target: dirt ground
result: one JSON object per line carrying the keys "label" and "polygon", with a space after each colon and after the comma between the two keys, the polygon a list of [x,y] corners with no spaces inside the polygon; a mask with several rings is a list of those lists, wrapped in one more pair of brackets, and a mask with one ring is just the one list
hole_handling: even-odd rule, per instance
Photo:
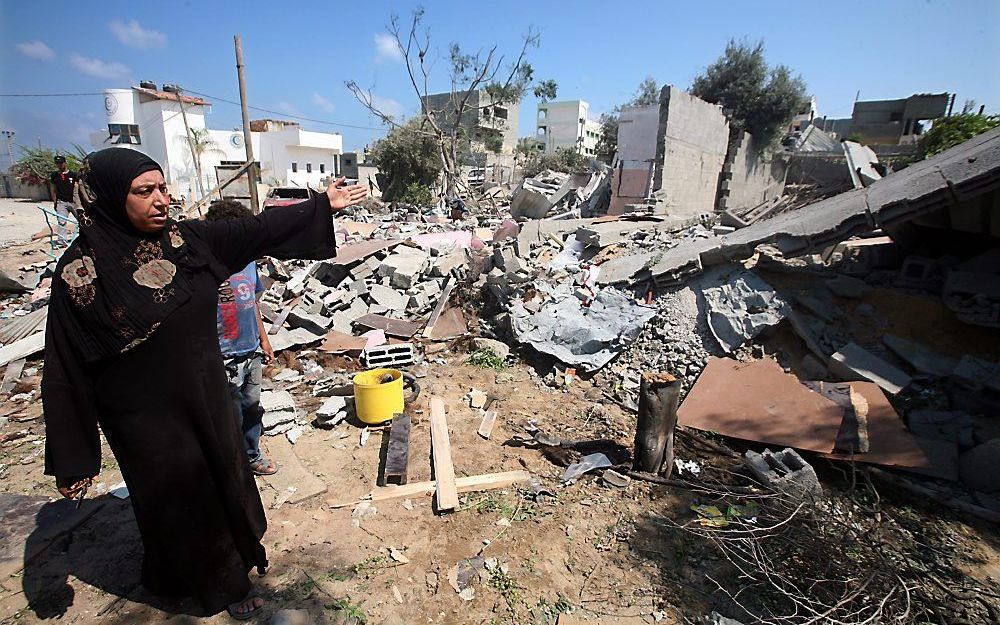
{"label": "dirt ground", "polygon": [[[634,481],[624,489],[607,486],[592,474],[571,485],[562,485],[563,464],[577,456],[553,457],[535,448],[508,444],[531,422],[544,432],[572,440],[604,439],[631,450],[636,418],[604,398],[604,390],[582,380],[560,389],[546,387],[525,363],[497,371],[466,365],[463,345],[431,355],[419,398],[407,408],[413,419],[410,448],[409,482],[432,479],[427,401],[432,394],[445,400],[454,465],[458,476],[527,469],[550,497],[525,486],[463,495],[456,511],[438,514],[429,495],[378,502],[376,514],[352,525],[353,504],[375,487],[385,431],[374,430],[364,447],[359,445],[361,428],[346,422],[329,431],[309,426],[293,447],[282,437],[264,437],[264,449],[277,458],[293,457],[326,486],[326,492],[296,504],[287,503],[287,474],[257,479],[270,526],[264,538],[271,565],[268,574],[253,579],[267,606],[255,623],[266,623],[278,608],[306,610],[315,623],[552,623],[567,611],[578,621],[600,623],[687,623],[726,603],[709,577],[725,568],[718,554],[671,525],[692,523],[698,495],[687,488]],[[43,475],[44,428],[37,392],[29,401],[0,404],[0,417],[6,417],[0,436],[27,430],[26,436],[0,444],[0,502],[23,496],[24,517],[0,517],[0,624],[38,623],[57,618],[62,624],[233,623],[228,615],[201,616],[195,604],[149,596],[139,584],[141,545],[130,503],[108,493],[121,483],[121,473],[105,444],[102,474],[81,508],[58,498],[52,479]],[[886,489],[881,492],[884,513],[929,547],[948,570],[993,588],[1000,575],[1000,541],[993,526],[955,515],[938,505]],[[698,462],[703,480],[727,481],[735,458],[719,451],[711,436],[684,433],[677,439],[677,458]],[[478,556],[497,559],[497,568],[473,576],[474,597],[465,601],[449,583],[449,572],[461,561]],[[489,441],[475,434],[482,416],[461,399],[472,387],[495,395],[498,420]],[[321,404],[308,381],[292,389],[299,409],[311,414]],[[826,488],[835,493],[845,482],[829,461],[816,461]],[[38,254],[22,254],[27,247],[5,249],[0,266],[25,264]],[[344,361],[321,357],[329,375]],[[37,389],[38,377],[22,380],[19,390]]]}

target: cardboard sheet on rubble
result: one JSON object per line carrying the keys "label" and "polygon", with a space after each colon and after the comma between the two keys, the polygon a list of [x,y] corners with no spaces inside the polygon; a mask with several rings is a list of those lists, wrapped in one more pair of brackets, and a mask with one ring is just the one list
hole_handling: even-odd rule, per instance
{"label": "cardboard sheet on rubble", "polygon": [[678,410],[678,424],[714,432],[730,437],[817,452],[832,452],[844,411],[836,404],[802,385],[796,377],[786,374],[777,362],[768,358],[744,364],[735,360],[712,357]]}
{"label": "cardboard sheet on rubble", "polygon": [[365,348],[368,340],[367,337],[355,336],[334,330],[331,330],[325,335],[324,340],[319,349],[326,352],[333,353],[345,353],[354,351],[359,352]]}
{"label": "cardboard sheet on rubble", "polygon": [[357,325],[369,329],[379,329],[384,331],[388,335],[406,339],[412,338],[421,326],[421,323],[409,322],[373,314],[367,314],[353,321]]}
{"label": "cardboard sheet on rubble", "polygon": [[464,316],[460,308],[456,307],[448,307],[442,312],[434,326],[428,337],[432,340],[446,340],[458,337],[468,333],[468,327]]}
{"label": "cardboard sheet on rubble", "polygon": [[[870,452],[855,455],[854,459],[859,462],[903,469],[954,481],[958,479],[958,453],[956,444],[916,437],[907,430],[902,420],[890,404],[883,391],[876,384],[868,382],[850,382],[853,391],[862,395],[868,404],[868,434],[870,442]],[[822,454],[833,459],[848,459],[847,455],[839,453]]]}
{"label": "cardboard sheet on rubble", "polygon": [[336,255],[332,260],[336,265],[348,265],[372,255],[378,252],[389,249],[403,242],[397,239],[393,240],[375,239],[346,245],[338,247]]}

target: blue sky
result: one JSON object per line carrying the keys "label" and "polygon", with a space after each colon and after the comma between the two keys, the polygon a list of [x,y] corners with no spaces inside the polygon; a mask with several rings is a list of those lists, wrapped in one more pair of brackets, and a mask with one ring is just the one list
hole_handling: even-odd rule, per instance
{"label": "blue sky", "polygon": [[[504,52],[516,53],[521,35],[532,25],[541,31],[541,47],[529,53],[537,77],[557,80],[560,98],[589,100],[592,113],[603,112],[628,99],[644,76],[687,89],[693,77],[721,53],[730,37],[764,40],[769,61],[786,64],[804,78],[823,115],[847,117],[859,89],[863,100],[902,97],[915,92],[957,92],[956,108],[969,98],[986,105],[988,111],[1000,112],[1000,3],[996,0],[849,0],[833,3],[759,1],[637,2],[565,2],[427,2],[425,22],[432,32],[432,53],[442,56],[435,67],[438,88],[447,89],[445,51],[454,40],[471,51],[498,43]],[[346,150],[357,149],[386,131],[346,90],[344,80],[354,79],[397,112],[412,113],[418,104],[401,62],[377,40],[393,10],[407,20],[415,3],[355,2],[292,3],[256,2],[35,2],[0,0],[0,93],[88,93],[135,84],[140,79],[179,84],[189,90],[238,101],[232,35],[242,34],[251,105],[362,128],[303,122],[308,129],[342,132]],[[89,148],[88,133],[105,127],[101,96],[0,98],[0,127],[17,132],[16,143],[66,146],[75,141]],[[239,107],[216,101],[208,118],[210,128],[232,128],[240,124]],[[520,136],[532,134],[536,102],[531,96],[522,102]],[[251,118],[270,116],[253,110]]]}

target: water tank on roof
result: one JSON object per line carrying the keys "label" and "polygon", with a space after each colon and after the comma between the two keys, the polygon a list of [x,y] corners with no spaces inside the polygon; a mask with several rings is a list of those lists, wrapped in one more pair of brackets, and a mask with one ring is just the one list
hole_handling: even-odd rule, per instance
{"label": "water tank on roof", "polygon": [[177,85],[173,84],[163,84],[163,91],[167,93],[179,93],[181,90]]}
{"label": "water tank on roof", "polygon": [[144,80],[139,83],[140,88],[154,90],[158,90],[156,83],[152,81],[146,81]]}
{"label": "water tank on roof", "polygon": [[104,101],[107,120],[107,124],[137,124],[136,117],[136,112],[138,105],[135,93],[132,89],[106,89],[104,92]]}

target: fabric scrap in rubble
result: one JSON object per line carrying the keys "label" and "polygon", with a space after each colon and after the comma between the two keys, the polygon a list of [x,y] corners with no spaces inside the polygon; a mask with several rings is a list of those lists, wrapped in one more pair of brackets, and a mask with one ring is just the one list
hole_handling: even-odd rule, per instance
{"label": "fabric scrap in rubble", "polygon": [[519,301],[511,307],[511,323],[516,340],[557,358],[563,363],[590,371],[600,369],[616,356],[619,351],[637,338],[644,324],[656,314],[655,309],[634,303],[628,296],[614,289],[600,290],[588,307],[570,291],[569,285],[563,284],[554,291],[553,297],[532,314]]}

